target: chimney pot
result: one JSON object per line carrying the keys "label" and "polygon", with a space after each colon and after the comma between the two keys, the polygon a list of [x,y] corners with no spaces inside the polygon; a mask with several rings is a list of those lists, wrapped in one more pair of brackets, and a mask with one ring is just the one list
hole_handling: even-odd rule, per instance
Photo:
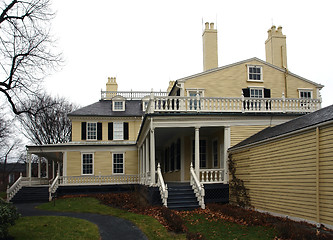
{"label": "chimney pot", "polygon": [[205,29],[209,29],[209,22],[206,22],[205,25]]}
{"label": "chimney pot", "polygon": [[210,23],[210,29],[214,29],[214,23]]}

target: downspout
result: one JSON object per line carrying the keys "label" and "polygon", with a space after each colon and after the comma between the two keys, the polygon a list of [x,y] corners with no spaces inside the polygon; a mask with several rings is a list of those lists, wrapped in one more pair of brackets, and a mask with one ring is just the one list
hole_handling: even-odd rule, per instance
{"label": "downspout", "polygon": [[319,127],[316,127],[316,217],[317,227],[320,227],[320,193],[319,189],[320,185],[320,174],[319,170],[320,164],[320,154],[319,149],[320,145],[319,140],[319,136],[320,132],[319,131]]}

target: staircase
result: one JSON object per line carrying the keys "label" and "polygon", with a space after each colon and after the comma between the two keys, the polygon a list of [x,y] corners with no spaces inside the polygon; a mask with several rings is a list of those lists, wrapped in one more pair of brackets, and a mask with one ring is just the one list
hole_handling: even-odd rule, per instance
{"label": "staircase", "polygon": [[22,187],[15,195],[11,200],[11,202],[16,203],[38,202],[48,202],[49,200],[49,187],[47,186],[32,186],[30,187]]}
{"label": "staircase", "polygon": [[169,209],[180,210],[192,210],[200,207],[194,192],[192,188],[189,183],[168,183],[168,194],[167,205]]}

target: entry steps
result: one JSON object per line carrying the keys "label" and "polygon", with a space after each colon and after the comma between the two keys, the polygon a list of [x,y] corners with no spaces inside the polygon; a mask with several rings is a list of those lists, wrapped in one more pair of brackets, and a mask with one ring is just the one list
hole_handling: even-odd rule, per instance
{"label": "entry steps", "polygon": [[168,189],[168,193],[167,206],[169,209],[178,210],[192,210],[200,207],[199,203],[191,186],[189,183],[167,183]]}
{"label": "entry steps", "polygon": [[49,187],[47,186],[25,186],[20,189],[10,201],[10,202],[17,203],[40,202],[48,202],[49,200]]}

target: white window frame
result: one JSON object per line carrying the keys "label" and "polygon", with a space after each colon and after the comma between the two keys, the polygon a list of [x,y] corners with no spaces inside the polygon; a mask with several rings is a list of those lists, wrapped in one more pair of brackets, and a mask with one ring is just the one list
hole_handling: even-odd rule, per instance
{"label": "white window frame", "polygon": [[[124,123],[122,122],[113,122],[113,140],[124,140]],[[116,131],[116,125],[118,125],[118,123],[120,127],[121,125],[121,137],[117,137],[119,136],[117,135],[115,129]]]}
{"label": "white window frame", "polygon": [[[86,129],[86,139],[89,141],[93,141],[97,140],[97,122],[87,122]],[[89,126],[90,124],[94,124],[95,126],[95,138],[91,138],[91,135],[89,133],[93,132],[91,131],[89,131]]]}
{"label": "white window frame", "polygon": [[[123,100],[114,100],[112,101],[113,107],[113,111],[125,111],[125,101]],[[117,108],[116,106],[117,104],[115,103],[120,103],[122,104],[122,108]]]}
{"label": "white window frame", "polygon": [[[205,140],[206,144],[205,143],[206,147],[206,167],[201,167],[200,164],[201,160],[200,158],[201,154],[200,150],[199,151],[199,169],[207,169],[208,167],[208,160],[209,162],[208,155],[208,139],[204,137],[205,138],[200,138],[199,141],[199,149],[200,149],[200,140]],[[191,145],[191,161],[195,161],[195,140],[196,139],[192,138]],[[194,148],[194,152],[193,154],[193,150]],[[194,145],[193,143],[194,141]]]}
{"label": "white window frame", "polygon": [[193,93],[194,91],[196,97],[196,94],[199,94],[200,97],[204,97],[205,89],[193,88],[188,88],[190,89],[186,89],[187,95],[189,97],[190,97],[190,93]]}
{"label": "white window frame", "polygon": [[[94,153],[92,152],[81,152],[81,175],[89,175],[94,175]],[[88,174],[87,173],[83,173],[83,156],[86,155],[87,155],[90,154],[92,155],[92,173],[88,173]]]}
{"label": "white window frame", "polygon": [[[219,153],[218,138],[214,138],[212,141],[212,146],[211,144],[212,148],[212,168],[218,168],[219,162]],[[214,165],[214,142],[216,142],[216,149],[217,163],[218,164]]]}
{"label": "white window frame", "polygon": [[[299,98],[306,99],[313,99],[313,89],[298,89],[299,94]],[[311,94],[311,96],[312,97],[308,98],[301,97],[301,93],[303,92],[307,92]]]}
{"label": "white window frame", "polygon": [[[260,87],[249,87],[250,94],[250,98],[264,98],[264,88]],[[262,94],[261,93],[261,97],[252,96],[251,92],[252,90],[256,91],[257,89],[259,91],[260,90]]]}
{"label": "white window frame", "polygon": [[142,100],[142,111],[146,111],[147,108],[149,103],[149,100]]}
{"label": "white window frame", "polygon": [[[263,67],[259,65],[247,65],[247,81],[252,82],[263,82]],[[250,79],[250,72],[250,68],[260,68],[260,80],[252,79]],[[258,76],[258,73],[251,73],[252,74],[257,74]]]}
{"label": "white window frame", "polygon": [[[124,175],[125,173],[125,152],[112,152],[112,174],[115,175]],[[123,158],[123,164],[122,162],[123,168],[123,172],[121,173],[115,173],[114,170],[115,170],[114,165],[114,155],[117,154],[122,154]]]}

